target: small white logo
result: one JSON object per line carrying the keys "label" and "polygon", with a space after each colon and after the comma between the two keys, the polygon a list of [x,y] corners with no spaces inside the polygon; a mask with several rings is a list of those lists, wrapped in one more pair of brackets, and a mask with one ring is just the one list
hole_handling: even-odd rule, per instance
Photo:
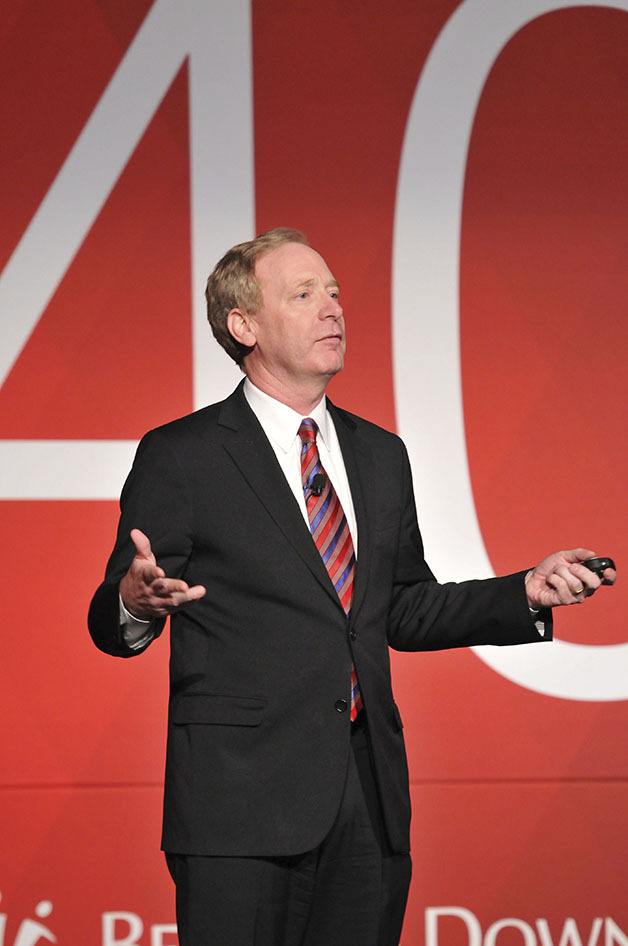
{"label": "small white logo", "polygon": [[[35,907],[33,912],[38,919],[26,918],[22,919],[15,935],[12,946],[41,946],[45,943],[57,944],[57,939],[50,929],[40,921],[48,918],[53,910],[53,904],[47,900],[41,900]],[[7,914],[0,912],[0,946],[11,946],[6,940]]]}

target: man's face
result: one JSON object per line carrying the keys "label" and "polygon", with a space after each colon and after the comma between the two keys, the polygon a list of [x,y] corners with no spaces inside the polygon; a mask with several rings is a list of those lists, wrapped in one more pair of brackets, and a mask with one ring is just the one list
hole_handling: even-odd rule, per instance
{"label": "man's face", "polygon": [[247,359],[247,370],[268,372],[277,382],[293,384],[331,377],[343,368],[345,349],[345,335],[343,313],[338,300],[339,287],[321,256],[310,247],[296,243],[286,243],[263,255],[256,263],[255,272],[262,296],[262,304],[259,310],[248,319],[255,336],[255,347]]}

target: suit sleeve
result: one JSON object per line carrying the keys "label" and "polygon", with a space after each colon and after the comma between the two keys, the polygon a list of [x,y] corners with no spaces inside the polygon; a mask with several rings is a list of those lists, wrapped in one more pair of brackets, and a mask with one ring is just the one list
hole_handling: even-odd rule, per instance
{"label": "suit sleeve", "polygon": [[[423,544],[418,526],[410,467],[406,450],[403,446],[403,492],[400,533],[388,622],[388,643],[395,649],[405,651],[432,650],[484,644],[507,645],[551,640],[552,627],[551,610],[543,611],[534,616],[530,613],[525,592],[524,578],[526,571],[503,577],[438,584],[424,560]],[[535,625],[535,620],[545,622],[545,634],[541,636]]]}
{"label": "suit sleeve", "polygon": [[167,440],[156,430],[145,436],[139,444],[132,469],[124,485],[120,501],[121,512],[115,546],[107,565],[104,580],[95,593],[89,609],[88,624],[91,637],[98,648],[114,656],[129,657],[142,653],[163,630],[166,618],[153,621],[150,626],[154,636],[141,647],[132,648],[126,643],[120,623],[118,590],[120,581],[128,569],[136,552],[130,537],[130,530],[137,527],[148,536],[157,561],[168,577],[177,578],[183,574],[192,549],[192,530],[193,512],[187,480],[175,451]]}

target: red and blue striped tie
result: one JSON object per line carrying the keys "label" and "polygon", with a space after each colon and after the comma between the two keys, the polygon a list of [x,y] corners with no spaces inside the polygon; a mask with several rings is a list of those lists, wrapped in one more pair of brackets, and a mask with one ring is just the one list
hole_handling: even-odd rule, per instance
{"label": "red and blue striped tie", "polygon": [[[302,441],[301,456],[301,474],[311,533],[346,614],[350,612],[352,600],[356,563],[354,548],[346,517],[334,488],[321,463],[316,442],[318,428],[314,419],[306,418],[301,423],[298,433]],[[355,667],[351,667],[351,703],[350,717],[353,722],[362,708],[363,703]],[[323,486],[318,497],[312,490],[312,480],[319,473],[323,478]]]}

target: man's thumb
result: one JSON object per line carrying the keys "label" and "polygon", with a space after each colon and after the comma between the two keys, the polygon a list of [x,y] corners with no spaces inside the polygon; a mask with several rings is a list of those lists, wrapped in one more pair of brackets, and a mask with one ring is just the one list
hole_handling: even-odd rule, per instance
{"label": "man's thumb", "polygon": [[139,529],[132,529],[130,533],[130,537],[136,549],[137,556],[154,562],[154,557],[152,551],[150,542],[147,536]]}

